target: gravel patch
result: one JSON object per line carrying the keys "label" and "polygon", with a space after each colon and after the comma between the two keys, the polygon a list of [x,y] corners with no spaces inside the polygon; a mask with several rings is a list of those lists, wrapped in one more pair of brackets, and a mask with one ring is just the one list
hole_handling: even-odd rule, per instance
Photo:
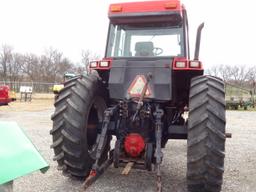
{"label": "gravel patch", "polygon": [[[52,124],[50,117],[53,112],[53,108],[48,108],[41,111],[29,111],[25,112],[19,111],[0,111],[0,120],[15,121],[22,127],[42,155],[50,165],[49,171],[45,174],[41,174],[39,171],[15,180],[14,187],[14,192],[74,192],[79,191],[83,181],[63,176],[56,168],[56,162],[52,162],[53,152],[49,147],[52,142],[51,136],[49,134]],[[224,177],[223,192],[251,192],[256,191],[256,126],[255,122],[256,116],[256,112],[242,111],[227,111],[227,132],[232,132],[232,138],[226,140],[225,172]],[[132,170],[128,176],[121,175],[122,168],[118,169],[111,167],[86,191],[91,192],[105,192],[109,191],[120,192],[142,191],[153,192],[156,190],[155,180],[156,178],[154,173],[145,171],[136,170]],[[170,140],[164,150],[164,159],[162,164],[163,186],[163,191],[186,192],[186,140]]]}

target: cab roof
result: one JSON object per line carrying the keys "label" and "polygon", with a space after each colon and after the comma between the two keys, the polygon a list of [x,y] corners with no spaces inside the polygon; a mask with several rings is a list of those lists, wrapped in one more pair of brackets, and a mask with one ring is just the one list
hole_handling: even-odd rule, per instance
{"label": "cab roof", "polygon": [[124,15],[137,14],[135,15],[141,14],[143,15],[148,13],[149,14],[153,14],[157,15],[157,13],[161,14],[163,12],[167,13],[174,12],[182,12],[182,10],[186,8],[181,4],[179,0],[160,0],[158,1],[147,1],[137,2],[119,3],[111,4],[109,7],[109,17],[111,18],[112,16],[119,15]]}

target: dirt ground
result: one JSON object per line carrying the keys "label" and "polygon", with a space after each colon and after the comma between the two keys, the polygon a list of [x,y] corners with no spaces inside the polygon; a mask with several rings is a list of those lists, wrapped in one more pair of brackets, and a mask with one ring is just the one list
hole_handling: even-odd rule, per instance
{"label": "dirt ground", "polygon": [[[53,152],[49,147],[52,141],[51,136],[49,134],[52,124],[50,117],[54,110],[53,105],[53,100],[34,100],[30,103],[22,103],[18,101],[10,104],[9,106],[0,106],[0,121],[16,121],[24,130],[46,160],[50,165],[49,171],[45,174],[41,174],[39,171],[15,180],[14,187],[14,192],[74,192],[79,191],[82,181],[68,178],[62,175],[56,168],[56,163],[52,161]],[[232,138],[226,141],[225,173],[224,176],[223,192],[252,192],[256,191],[256,125],[255,121],[256,117],[256,112],[244,111],[227,111],[227,132],[232,132]],[[124,176],[120,174],[122,170],[111,167],[96,181],[97,182],[86,191],[91,192],[106,192],[110,191],[115,192],[155,191],[155,174],[144,171],[132,170],[128,176]],[[186,140],[172,140],[168,142],[167,146],[164,150],[164,160],[162,166],[164,192],[186,192]]]}
{"label": "dirt ground", "polygon": [[[38,100],[43,100],[48,99],[50,100],[54,98],[54,94],[52,93],[33,93],[32,96],[32,100],[35,100],[33,99]],[[20,93],[16,93],[16,99],[19,100],[20,100],[21,96]]]}
{"label": "dirt ground", "polygon": [[10,112],[24,112],[43,111],[48,109],[52,109],[54,101],[51,99],[46,99],[40,100],[40,99],[38,100],[32,100],[31,102],[27,102],[21,101],[23,102],[18,101],[12,102],[7,105],[1,106],[0,107],[0,113],[3,112],[9,113]]}

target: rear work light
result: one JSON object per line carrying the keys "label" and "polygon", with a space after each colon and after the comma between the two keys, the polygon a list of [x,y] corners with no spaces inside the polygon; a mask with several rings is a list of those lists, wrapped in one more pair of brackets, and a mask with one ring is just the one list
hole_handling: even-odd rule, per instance
{"label": "rear work light", "polygon": [[104,60],[100,61],[94,61],[90,62],[89,68],[92,69],[102,70],[106,70],[110,69],[111,65],[111,60]]}
{"label": "rear work light", "polygon": [[194,60],[190,61],[185,58],[179,58],[177,57],[173,59],[172,68],[174,70],[203,70],[202,67],[202,65],[200,61]]}
{"label": "rear work light", "polygon": [[98,66],[98,65],[97,61],[93,61],[91,62],[90,63],[90,68],[97,68]]}
{"label": "rear work light", "polygon": [[189,67],[192,68],[201,68],[201,62],[196,60],[194,61],[190,61],[189,63]]}
{"label": "rear work light", "polygon": [[177,57],[173,59],[173,63],[172,66],[173,64],[173,69],[176,70],[183,70],[187,68],[188,66],[188,60],[185,58],[177,58]]}
{"label": "rear work light", "polygon": [[100,67],[109,67],[110,63],[110,61],[100,61],[99,64]]}
{"label": "rear work light", "polygon": [[187,63],[186,65],[187,62],[185,61],[178,61],[175,63],[175,67],[178,68],[186,68]]}

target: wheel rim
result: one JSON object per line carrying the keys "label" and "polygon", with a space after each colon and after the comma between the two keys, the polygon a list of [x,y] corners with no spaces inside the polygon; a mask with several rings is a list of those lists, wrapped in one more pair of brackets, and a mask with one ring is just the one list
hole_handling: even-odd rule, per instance
{"label": "wheel rim", "polygon": [[86,123],[85,127],[87,131],[87,140],[88,152],[90,156],[94,159],[95,159],[95,155],[97,144],[96,146],[96,142],[99,136],[98,131],[98,126],[99,122],[102,122],[104,114],[106,107],[105,101],[100,97],[96,97],[93,101],[90,107],[90,111],[88,117],[87,123]]}

